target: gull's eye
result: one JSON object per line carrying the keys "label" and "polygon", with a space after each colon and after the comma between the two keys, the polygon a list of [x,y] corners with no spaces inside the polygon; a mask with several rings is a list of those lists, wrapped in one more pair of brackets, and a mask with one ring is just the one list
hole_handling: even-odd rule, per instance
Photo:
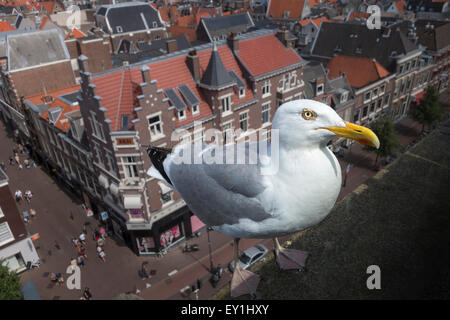
{"label": "gull's eye", "polygon": [[315,118],[316,116],[316,115],[313,111],[309,110],[304,110],[302,113],[302,117],[306,120],[310,120]]}

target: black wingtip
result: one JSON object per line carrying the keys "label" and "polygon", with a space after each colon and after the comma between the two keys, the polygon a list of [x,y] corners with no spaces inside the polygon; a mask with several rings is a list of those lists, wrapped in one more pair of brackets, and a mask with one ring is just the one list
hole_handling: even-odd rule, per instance
{"label": "black wingtip", "polygon": [[151,161],[154,166],[160,173],[169,184],[172,185],[170,178],[167,175],[164,169],[163,163],[166,158],[172,151],[171,149],[159,147],[155,147],[149,146],[147,149],[148,156],[149,156]]}

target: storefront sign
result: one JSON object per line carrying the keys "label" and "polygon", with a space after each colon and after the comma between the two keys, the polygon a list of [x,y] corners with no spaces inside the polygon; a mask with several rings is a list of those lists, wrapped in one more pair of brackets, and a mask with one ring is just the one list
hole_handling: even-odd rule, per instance
{"label": "storefront sign", "polygon": [[150,230],[152,226],[152,224],[150,223],[127,223],[127,225],[126,225],[128,230]]}
{"label": "storefront sign", "polygon": [[134,139],[132,138],[117,138],[116,141],[117,145],[133,145],[134,143]]}
{"label": "storefront sign", "polygon": [[107,220],[108,218],[108,213],[105,211],[101,213],[101,217],[103,221]]}

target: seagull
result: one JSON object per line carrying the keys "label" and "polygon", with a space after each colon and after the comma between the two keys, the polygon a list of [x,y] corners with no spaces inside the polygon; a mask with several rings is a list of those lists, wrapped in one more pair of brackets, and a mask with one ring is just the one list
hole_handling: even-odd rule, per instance
{"label": "seagull", "polygon": [[[235,250],[235,268],[232,281],[232,296],[236,296],[243,292],[254,294],[259,281],[251,271],[241,270],[238,260],[239,256],[238,246],[240,238],[273,238],[277,262],[282,269],[300,269],[304,268],[308,252],[283,248],[278,241],[278,237],[295,233],[318,224],[329,214],[337,199],[342,184],[340,164],[333,153],[327,146],[333,138],[340,137],[354,140],[361,144],[379,148],[380,143],[376,135],[368,128],[344,121],[332,108],[325,104],[312,100],[302,99],[285,103],[278,108],[272,121],[271,142],[247,142],[222,145],[211,143],[178,144],[173,150],[163,148],[149,147],[147,151],[153,165],[148,171],[148,175],[159,179],[180,194],[193,213],[199,217],[201,221],[215,230],[234,238]],[[233,280],[236,279],[233,293]]]}

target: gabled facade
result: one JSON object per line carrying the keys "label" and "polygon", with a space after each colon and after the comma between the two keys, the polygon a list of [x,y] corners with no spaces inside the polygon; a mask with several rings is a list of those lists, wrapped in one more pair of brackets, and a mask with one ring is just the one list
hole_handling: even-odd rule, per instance
{"label": "gabled facade", "polygon": [[226,39],[229,33],[233,32],[239,35],[239,34],[247,32],[248,29],[254,27],[255,25],[249,13],[248,12],[244,13],[224,16],[220,17],[208,17],[202,18],[200,22],[196,32],[197,36],[197,40],[207,41],[212,42],[214,39],[218,40],[222,40]]}
{"label": "gabled facade", "polygon": [[208,44],[193,48],[188,54],[180,52],[97,74],[89,74],[89,60],[80,59],[82,83],[80,107],[90,148],[103,202],[100,206],[109,212],[116,229],[125,227],[130,237],[132,246],[138,254],[153,254],[172,245],[198,229],[199,223],[186,206],[180,196],[156,180],[147,176],[146,171],[151,165],[145,146],[150,145],[171,148],[181,140],[185,142],[199,141],[211,142],[208,129],[216,129],[214,136],[216,143],[228,143],[234,141],[233,136],[235,130],[239,129],[239,139],[270,138],[269,129],[276,108],[282,103],[300,97],[303,90],[302,72],[304,61],[291,49],[285,48],[272,31],[251,33],[239,38],[235,35],[212,46]]}

